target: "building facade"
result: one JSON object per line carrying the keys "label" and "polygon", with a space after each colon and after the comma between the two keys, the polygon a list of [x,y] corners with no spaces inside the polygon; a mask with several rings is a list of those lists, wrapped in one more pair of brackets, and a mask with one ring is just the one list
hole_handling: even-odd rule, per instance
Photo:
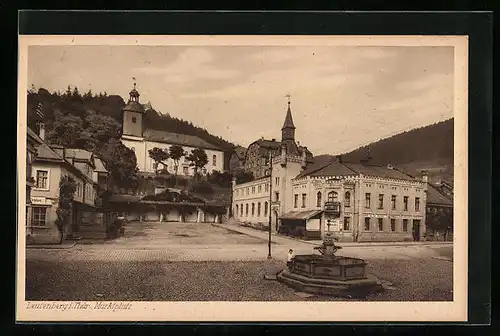
{"label": "building facade", "polygon": [[231,154],[229,161],[229,171],[233,176],[239,171],[243,171],[244,167],[246,148],[240,146],[236,146],[238,147],[235,147]]}
{"label": "building facade", "polygon": [[[222,172],[224,169],[224,152],[219,148],[196,136],[175,133],[152,129],[145,128],[145,109],[139,100],[140,95],[134,84],[134,88],[129,94],[129,101],[123,110],[122,127],[122,135],[121,140],[124,145],[134,151],[136,155],[138,168],[141,173],[151,174],[155,172],[155,163],[149,156],[149,150],[156,147],[167,151],[173,145],[180,145],[188,155],[196,148],[202,149],[207,153],[208,163],[198,172],[202,174],[207,174],[215,171]],[[180,161],[177,174],[184,176],[194,176],[194,168],[190,166],[189,162],[184,155]],[[174,160],[168,159],[161,169],[167,169],[169,173],[174,173]]]}
{"label": "building facade", "polygon": [[453,241],[453,194],[448,190],[442,191],[442,184],[434,184],[428,183],[427,201],[426,208],[426,240],[437,241]]}
{"label": "building facade", "polygon": [[36,133],[29,128],[27,128],[27,141],[26,164],[26,223],[31,223],[31,191],[34,186],[34,180],[32,170],[32,163],[37,154],[37,149],[42,143],[42,141]]}
{"label": "building facade", "polygon": [[295,145],[294,136],[295,132],[289,107],[282,131],[282,142],[273,141],[267,152],[262,152],[262,147],[250,145],[246,153],[245,165],[247,169],[263,176],[250,182],[237,184],[233,181],[233,195],[232,212],[238,221],[259,225],[268,225],[270,216],[272,231],[290,235],[304,236],[313,239],[321,239],[326,231],[331,231],[339,240],[356,242],[371,241],[419,241],[425,236],[426,198],[427,183],[425,179],[415,178],[404,173],[391,166],[377,166],[366,163],[351,163],[343,162],[341,157],[327,161],[321,160],[315,161],[310,159],[308,152]]}

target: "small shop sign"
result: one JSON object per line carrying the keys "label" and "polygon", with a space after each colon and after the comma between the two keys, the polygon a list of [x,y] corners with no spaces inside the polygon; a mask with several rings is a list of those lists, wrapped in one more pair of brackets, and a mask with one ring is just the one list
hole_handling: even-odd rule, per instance
{"label": "small shop sign", "polygon": [[52,204],[51,200],[50,200],[45,197],[41,197],[31,196],[31,204],[34,205],[50,205]]}

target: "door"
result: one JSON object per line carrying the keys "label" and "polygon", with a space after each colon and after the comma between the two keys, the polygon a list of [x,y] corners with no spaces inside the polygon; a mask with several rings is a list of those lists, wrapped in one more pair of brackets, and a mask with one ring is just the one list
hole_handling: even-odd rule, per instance
{"label": "door", "polygon": [[413,240],[416,241],[420,241],[420,220],[413,220]]}

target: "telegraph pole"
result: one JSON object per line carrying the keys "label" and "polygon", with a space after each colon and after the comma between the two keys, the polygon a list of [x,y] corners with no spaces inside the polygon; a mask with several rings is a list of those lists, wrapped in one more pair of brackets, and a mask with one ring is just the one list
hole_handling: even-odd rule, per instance
{"label": "telegraph pole", "polygon": [[272,158],[272,151],[270,148],[269,153],[269,157],[270,173],[269,194],[269,215],[268,236],[268,254],[267,259],[271,259],[272,258],[271,253],[271,235],[272,215],[272,165],[273,167]]}

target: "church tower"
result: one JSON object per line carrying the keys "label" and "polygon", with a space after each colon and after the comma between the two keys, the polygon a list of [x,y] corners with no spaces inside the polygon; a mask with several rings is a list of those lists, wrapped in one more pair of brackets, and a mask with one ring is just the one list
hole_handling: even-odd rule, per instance
{"label": "church tower", "polygon": [[122,122],[122,135],[127,136],[139,137],[143,138],[143,132],[144,128],[143,122],[145,112],[144,107],[140,104],[139,99],[140,95],[136,88],[136,84],[134,81],[134,88],[130,91],[129,96],[129,100],[127,104],[123,109]]}
{"label": "church tower", "polygon": [[291,109],[290,104],[290,95],[287,95],[288,99],[288,106],[286,115],[284,123],[282,129],[281,128],[282,134],[282,144],[284,144],[286,148],[286,153],[293,155],[299,155],[297,144],[295,142],[295,127],[293,122]]}

